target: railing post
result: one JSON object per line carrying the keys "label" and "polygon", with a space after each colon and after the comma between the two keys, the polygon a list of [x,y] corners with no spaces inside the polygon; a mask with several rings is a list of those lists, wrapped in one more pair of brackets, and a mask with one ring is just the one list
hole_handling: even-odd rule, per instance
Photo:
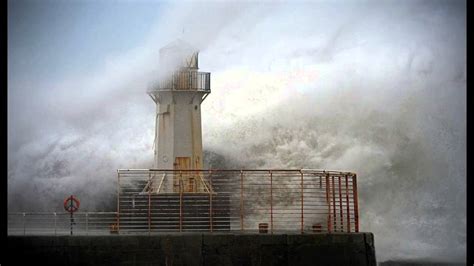
{"label": "railing post", "polygon": [[351,232],[350,219],[350,211],[349,200],[348,183],[348,176],[346,173],[345,178],[346,202],[347,220],[347,226],[348,232]]}
{"label": "railing post", "polygon": [[148,185],[149,183],[148,190],[148,230],[149,236],[151,233],[151,195],[152,185],[151,172],[149,172],[149,178]]}
{"label": "railing post", "polygon": [[57,214],[58,213],[54,212],[54,233],[56,237],[57,234]]}
{"label": "railing post", "polygon": [[88,212],[85,213],[86,223],[86,235],[88,235]]}
{"label": "railing post", "polygon": [[243,207],[244,209],[243,202],[243,172],[244,171],[240,170],[240,216],[241,228],[241,232],[245,231],[244,230],[244,224]]}
{"label": "railing post", "polygon": [[180,198],[179,202],[180,206],[179,219],[179,232],[182,232],[182,227],[183,205],[183,190],[182,171],[180,171],[179,174],[180,175],[179,182],[179,198]]}
{"label": "railing post", "polygon": [[305,233],[304,232],[304,183],[303,176],[304,176],[302,171],[300,169],[301,182],[300,180],[301,198],[301,226],[300,231],[301,229],[301,234]]}
{"label": "railing post", "polygon": [[26,213],[23,212],[23,227],[24,235],[26,235]]}
{"label": "railing post", "polygon": [[334,175],[332,175],[331,178],[332,183],[331,185],[332,189],[331,191],[333,202],[332,207],[333,205],[333,214],[334,224],[333,222],[334,228],[335,233],[337,230],[337,225],[336,214],[337,216],[336,209],[336,203],[335,192]]}
{"label": "railing post", "polygon": [[188,76],[188,85],[187,89],[190,90],[194,89],[192,87],[192,73],[187,72],[189,73]]}
{"label": "railing post", "polygon": [[117,190],[117,212],[116,217],[117,229],[117,233],[120,234],[120,173],[117,169],[117,179],[118,183]]}
{"label": "railing post", "polygon": [[272,172],[270,169],[270,218],[271,234],[273,234],[273,181]]}
{"label": "railing post", "polygon": [[210,231],[212,234],[213,230],[213,198],[212,193],[213,189],[212,182],[212,172],[213,171],[209,170],[209,185],[211,189],[210,191],[209,202],[209,217]]}
{"label": "railing post", "polygon": [[[73,213],[71,210],[70,215],[70,234],[72,237],[73,233]],[[72,199],[72,195],[71,194],[70,207],[72,210],[73,203]]]}
{"label": "railing post", "polygon": [[340,224],[341,228],[340,229],[342,233],[344,230],[343,212],[342,199],[341,182],[341,175],[339,175],[338,178],[338,185],[339,193],[340,217]]}
{"label": "railing post", "polygon": [[210,84],[211,86],[210,81],[210,73],[208,73],[206,74],[207,84],[206,83],[207,90],[210,90]]}
{"label": "railing post", "polygon": [[355,232],[359,232],[359,220],[358,205],[358,201],[357,182],[357,176],[358,175],[354,174],[353,179],[353,189],[354,205],[354,209],[355,227]]}
{"label": "railing post", "polygon": [[332,221],[331,208],[330,190],[329,173],[326,173],[326,178],[325,182],[326,188],[326,200],[328,207],[328,215],[327,224],[328,232],[331,233],[332,231],[332,226],[331,219]]}

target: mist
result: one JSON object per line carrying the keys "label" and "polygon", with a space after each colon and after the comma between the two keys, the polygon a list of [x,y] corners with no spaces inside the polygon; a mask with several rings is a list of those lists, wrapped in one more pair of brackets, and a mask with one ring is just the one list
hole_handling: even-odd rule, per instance
{"label": "mist", "polygon": [[[17,64],[26,60],[17,50],[20,46],[15,42],[24,32],[14,30],[21,16],[42,14],[29,13],[9,2],[8,151],[8,211],[60,211],[65,196],[73,194],[81,198],[81,210],[115,210],[116,170],[120,168],[149,168],[153,166],[154,103],[146,94],[147,88],[166,67],[158,64],[158,49],[179,37],[200,50],[200,71],[211,72],[211,92],[202,105],[203,144],[206,166],[214,168],[307,168],[350,171],[358,174],[361,231],[374,232],[378,261],[393,259],[429,259],[445,261],[465,261],[466,249],[466,18],[464,1],[322,1],[293,3],[277,2],[144,2],[139,4],[161,9],[158,15],[149,21],[150,29],[131,49],[106,55],[105,63],[66,75],[37,76],[24,74]],[[57,66],[45,64],[37,67],[54,70]],[[52,8],[60,2],[46,2]],[[40,64],[30,59],[29,65]],[[131,5],[128,1],[115,5]],[[61,42],[62,36],[53,36]]]}

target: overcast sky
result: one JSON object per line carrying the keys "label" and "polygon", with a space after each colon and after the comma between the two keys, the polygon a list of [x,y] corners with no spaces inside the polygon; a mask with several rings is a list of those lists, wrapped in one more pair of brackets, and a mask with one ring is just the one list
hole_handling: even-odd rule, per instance
{"label": "overcast sky", "polygon": [[378,260],[405,258],[429,258],[453,261],[465,261],[466,197],[466,115],[466,30],[465,1],[360,1],[250,2],[56,1],[8,1],[8,211],[32,210],[59,211],[65,194],[75,193],[82,199],[81,208],[92,210],[114,209],[116,172],[117,168],[150,168],[153,160],[154,102],[144,93],[162,66],[158,64],[158,49],[179,37],[200,50],[200,70],[212,72],[212,92],[202,106],[203,145],[206,152],[220,155],[229,166],[251,168],[310,168],[355,171],[359,178],[361,230],[374,232]]}

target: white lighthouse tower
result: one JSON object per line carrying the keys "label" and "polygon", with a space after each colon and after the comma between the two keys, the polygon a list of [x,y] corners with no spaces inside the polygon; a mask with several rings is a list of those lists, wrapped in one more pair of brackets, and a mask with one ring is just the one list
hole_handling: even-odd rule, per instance
{"label": "white lighthouse tower", "polygon": [[[156,121],[154,151],[154,168],[183,170],[192,169],[202,169],[203,161],[201,124],[201,104],[210,92],[210,73],[198,72],[198,51],[180,39],[160,49],[160,65],[162,69],[166,68],[170,71],[149,89],[148,93],[156,104]],[[201,192],[206,191],[206,185],[199,174],[186,174],[185,176],[164,178],[161,191],[166,192],[178,192],[181,183],[186,192]]]}

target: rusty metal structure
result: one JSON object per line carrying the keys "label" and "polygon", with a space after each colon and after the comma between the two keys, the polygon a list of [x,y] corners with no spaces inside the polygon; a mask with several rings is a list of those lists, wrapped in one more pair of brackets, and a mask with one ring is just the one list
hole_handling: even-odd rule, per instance
{"label": "rusty metal structure", "polygon": [[[124,234],[172,232],[257,232],[260,224],[268,224],[269,234],[275,234],[289,232],[312,233],[325,232],[359,232],[357,182],[356,174],[348,172],[309,170],[189,170],[126,169],[128,170],[118,170],[117,222],[118,232]],[[184,181],[191,178],[201,180],[204,191],[191,192]],[[161,191],[161,186],[167,179],[178,180],[178,192]]]}

